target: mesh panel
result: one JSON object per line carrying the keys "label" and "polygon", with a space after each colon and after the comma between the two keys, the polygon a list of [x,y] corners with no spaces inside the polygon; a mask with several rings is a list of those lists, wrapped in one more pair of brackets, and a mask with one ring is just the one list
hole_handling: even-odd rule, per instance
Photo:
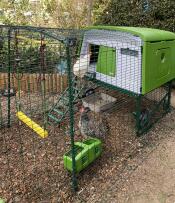
{"label": "mesh panel", "polygon": [[69,185],[72,180],[74,190],[77,189],[77,179],[81,186],[92,179],[95,173],[98,181],[100,185],[100,173],[107,174],[108,165],[118,154],[124,153],[128,154],[130,150],[135,152],[134,146],[142,139],[135,136],[145,133],[164,115],[170,111],[171,82],[142,96],[142,49],[143,43],[140,38],[124,32],[97,30],[65,30],[41,28],[0,26],[0,34],[0,139],[1,147],[0,171],[1,185],[0,192],[7,200],[25,202],[40,202],[41,200],[52,201],[56,198],[63,202],[72,197]]}

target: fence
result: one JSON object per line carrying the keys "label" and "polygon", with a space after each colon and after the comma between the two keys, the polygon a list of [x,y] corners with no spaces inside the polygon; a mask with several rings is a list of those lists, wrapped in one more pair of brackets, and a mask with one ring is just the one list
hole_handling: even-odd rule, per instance
{"label": "fence", "polygon": [[[30,74],[26,73],[17,76],[16,74],[10,74],[10,83],[11,87],[17,90],[18,90],[20,86],[20,90],[24,92],[28,92],[30,87],[30,92],[33,93],[37,92],[41,90],[41,82],[43,79],[43,75],[37,74]],[[45,86],[46,92],[57,92],[66,88],[67,86],[67,77],[66,75],[62,75],[55,73],[51,73],[53,74],[45,74]],[[0,90],[3,90],[8,88],[8,73],[0,73]]]}

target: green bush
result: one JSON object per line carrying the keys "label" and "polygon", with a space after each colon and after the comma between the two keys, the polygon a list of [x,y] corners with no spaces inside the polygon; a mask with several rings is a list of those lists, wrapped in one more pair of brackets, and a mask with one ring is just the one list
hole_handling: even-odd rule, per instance
{"label": "green bush", "polygon": [[[96,8],[96,13],[98,13],[98,17],[96,20],[95,24],[105,24],[109,25],[128,26],[134,26],[149,27],[162,29],[171,31],[175,32],[175,0],[126,0],[120,1],[122,0],[110,0],[107,6],[102,10],[101,11],[101,6],[102,0],[98,0],[97,4],[95,4]],[[147,10],[147,5],[145,5],[147,1],[148,1],[148,8]],[[99,8],[99,14],[97,11]],[[100,3],[98,6],[96,5]]]}
{"label": "green bush", "polygon": [[[25,45],[22,45],[18,46],[18,56],[16,56],[16,51],[14,47],[11,47],[11,56],[10,54],[11,62],[11,71],[14,72],[38,73],[40,72],[51,73],[56,71],[56,67],[57,67],[60,61],[60,54],[56,52],[58,52],[58,48],[56,47],[48,47],[45,51],[44,58],[41,58],[40,47],[38,46],[33,46],[33,47]],[[6,42],[0,44],[0,72],[8,72],[8,48],[7,41],[4,41]],[[43,68],[41,64],[41,63],[45,64]]]}

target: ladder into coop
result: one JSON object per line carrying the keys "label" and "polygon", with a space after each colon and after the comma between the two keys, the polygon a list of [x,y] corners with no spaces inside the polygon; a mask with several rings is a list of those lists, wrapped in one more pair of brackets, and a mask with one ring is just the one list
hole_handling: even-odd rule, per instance
{"label": "ladder into coop", "polygon": [[[59,96],[57,101],[53,107],[50,110],[48,114],[48,124],[51,125],[60,124],[65,118],[68,114],[69,110],[69,88],[65,88],[67,89]],[[74,98],[73,103],[76,104],[82,93],[84,89],[84,86],[78,87],[77,82],[77,80],[75,76],[73,79],[73,96]]]}

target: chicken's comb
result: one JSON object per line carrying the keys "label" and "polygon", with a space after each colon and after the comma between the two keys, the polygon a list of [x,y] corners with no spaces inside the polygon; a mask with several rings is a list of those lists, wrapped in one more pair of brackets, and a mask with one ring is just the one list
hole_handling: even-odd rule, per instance
{"label": "chicken's comb", "polygon": [[85,110],[84,106],[83,105],[80,109],[80,111],[82,114]]}

